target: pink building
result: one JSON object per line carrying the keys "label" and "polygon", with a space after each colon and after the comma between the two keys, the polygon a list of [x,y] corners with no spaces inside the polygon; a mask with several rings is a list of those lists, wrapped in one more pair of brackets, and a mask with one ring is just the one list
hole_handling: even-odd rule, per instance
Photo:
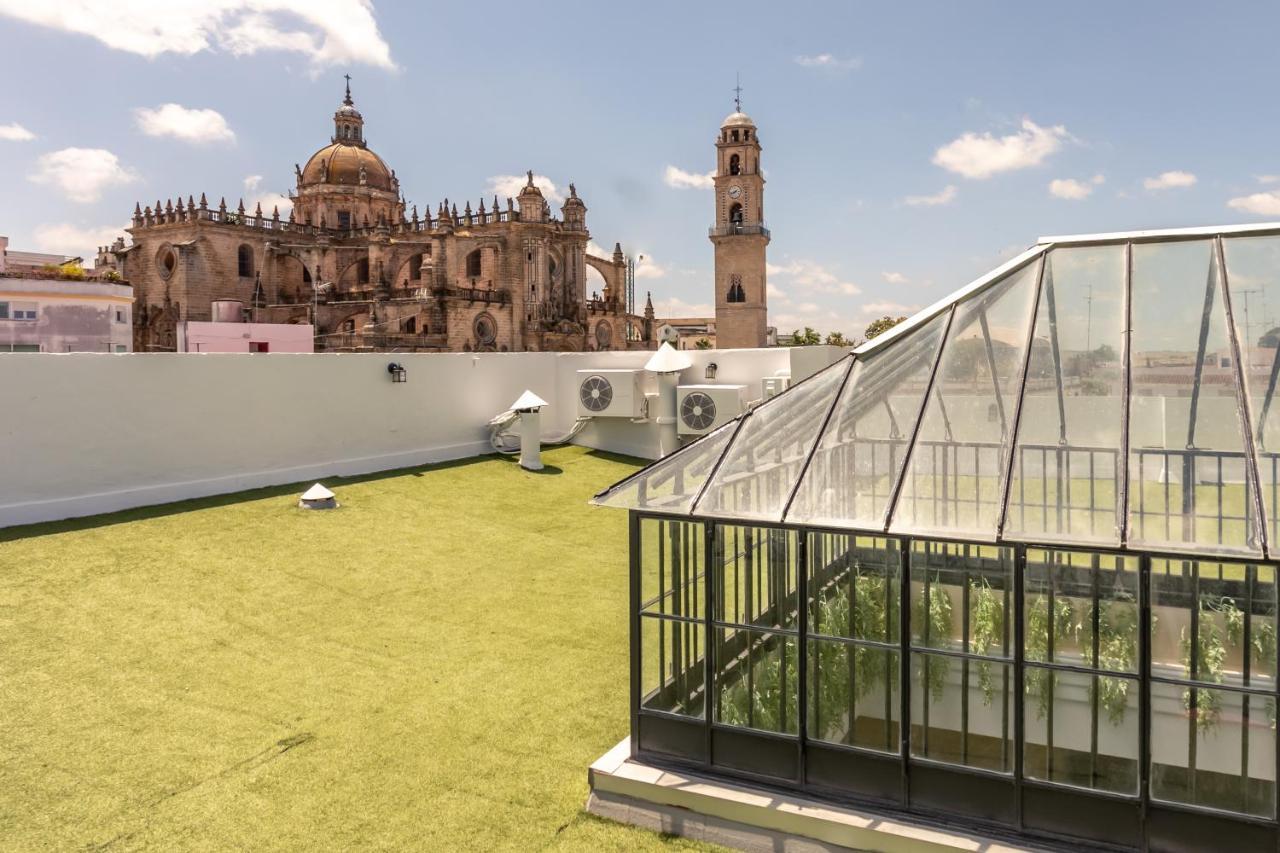
{"label": "pink building", "polygon": [[244,322],[239,319],[245,315],[241,303],[233,301],[218,301],[213,304],[213,321],[187,321],[177,324],[177,351],[183,352],[226,353],[314,353],[314,326],[307,324],[279,324]]}

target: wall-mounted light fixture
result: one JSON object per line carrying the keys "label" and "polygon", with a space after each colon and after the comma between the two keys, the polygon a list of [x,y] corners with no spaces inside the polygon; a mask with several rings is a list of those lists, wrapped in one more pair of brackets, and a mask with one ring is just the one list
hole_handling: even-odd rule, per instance
{"label": "wall-mounted light fixture", "polygon": [[705,366],[704,377],[709,380],[714,380],[716,377],[718,366],[715,362],[710,362]]}
{"label": "wall-mounted light fixture", "polygon": [[391,377],[392,383],[402,383],[407,381],[407,372],[404,366],[398,363],[393,362],[387,365],[387,371]]}

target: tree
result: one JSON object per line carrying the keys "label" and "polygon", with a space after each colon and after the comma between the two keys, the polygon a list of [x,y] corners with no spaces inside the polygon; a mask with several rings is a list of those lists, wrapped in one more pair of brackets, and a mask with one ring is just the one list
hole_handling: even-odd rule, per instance
{"label": "tree", "polygon": [[697,339],[694,345],[697,350],[708,350],[712,348],[711,342],[705,337]]}
{"label": "tree", "polygon": [[792,333],[792,346],[807,346],[820,344],[822,340],[820,334],[811,327],[805,326],[803,333],[797,330]]}
{"label": "tree", "polygon": [[865,333],[865,337],[869,340],[874,338],[907,319],[904,315],[894,318],[886,315],[869,324],[866,328]]}
{"label": "tree", "polygon": [[826,345],[845,347],[854,345],[844,336],[842,332],[835,331],[828,334],[825,339]]}

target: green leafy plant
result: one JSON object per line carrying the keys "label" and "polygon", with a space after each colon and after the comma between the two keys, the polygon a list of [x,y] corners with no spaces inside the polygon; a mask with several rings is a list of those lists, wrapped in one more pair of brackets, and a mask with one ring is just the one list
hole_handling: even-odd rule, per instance
{"label": "green leafy plant", "polygon": [[[1050,602],[1047,596],[1038,596],[1026,610],[1026,629],[1025,652],[1027,660],[1049,662],[1049,624]],[[1055,671],[1029,666],[1025,671],[1026,693],[1036,699],[1037,717],[1042,719],[1047,715],[1051,700],[1052,686],[1056,684],[1057,676]],[[1074,609],[1066,598],[1060,596],[1053,599],[1053,634],[1055,646],[1070,639],[1077,626],[1072,623]]]}
{"label": "green leafy plant", "polygon": [[[779,637],[760,641],[748,665],[752,668],[749,692],[747,674],[743,669],[739,678],[722,691],[720,702],[720,720],[727,724],[754,728],[767,731],[781,731],[794,732],[798,726],[798,651],[796,643]],[[788,677],[785,686],[782,677],[782,666],[784,655]],[[777,647],[768,648],[771,643],[783,642],[783,654],[779,655]],[[785,727],[783,717],[785,707]]]}
{"label": "green leafy plant", "polygon": [[[1089,608],[1080,626],[1082,652],[1085,662],[1099,668],[1120,671],[1133,671],[1136,663],[1138,635],[1138,616],[1131,597],[1126,595],[1108,603],[1103,603],[1098,615],[1099,635],[1097,660],[1092,660],[1094,605]],[[1112,725],[1119,726],[1124,720],[1129,704],[1130,692],[1135,686],[1131,679],[1099,676],[1091,690],[1098,689],[1099,701]],[[1156,616],[1152,614],[1152,623],[1154,627]]]}
{"label": "green leafy plant", "polygon": [[[1186,626],[1180,631],[1180,643],[1186,676],[1210,683],[1219,683],[1223,681],[1228,642],[1237,645],[1242,635],[1243,615],[1232,600],[1224,597],[1215,602],[1207,598],[1200,598],[1198,626],[1194,643]],[[1183,692],[1184,707],[1194,712],[1196,729],[1203,733],[1212,729],[1218,722],[1221,711],[1221,694],[1217,691],[1202,689],[1196,691],[1194,711],[1192,707],[1192,688]],[[1192,659],[1193,647],[1196,659],[1196,671],[1192,673]],[[1221,617],[1223,623],[1221,628],[1215,615]]]}
{"label": "green leafy plant", "polygon": [[[1004,641],[1004,609],[1002,596],[992,589],[987,579],[970,582],[969,604],[970,608],[970,652],[987,656],[1000,649]],[[990,663],[983,661],[976,665],[979,686],[982,692],[985,704],[990,705],[993,699],[995,688],[992,677]]]}
{"label": "green leafy plant", "polygon": [[[952,636],[952,606],[950,598],[936,575],[931,584],[921,590],[917,611],[925,616],[916,632],[917,639],[923,643],[927,638],[931,641],[946,640]],[[941,700],[950,668],[950,661],[939,656],[923,657],[922,681],[927,693],[935,702]]]}

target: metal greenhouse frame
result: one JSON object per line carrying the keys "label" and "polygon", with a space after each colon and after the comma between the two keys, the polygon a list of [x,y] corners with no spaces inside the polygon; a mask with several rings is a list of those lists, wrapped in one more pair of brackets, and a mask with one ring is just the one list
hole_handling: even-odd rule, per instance
{"label": "metal greenhouse frame", "polygon": [[1272,405],[1280,376],[1280,324],[1268,319],[1268,300],[1280,309],[1280,224],[1050,238],[750,412],[595,496],[595,504],[630,509],[631,745],[637,756],[824,798],[967,822],[1010,834],[1124,849],[1277,849],[1277,818],[1277,549],[1280,473],[1280,412]]}

